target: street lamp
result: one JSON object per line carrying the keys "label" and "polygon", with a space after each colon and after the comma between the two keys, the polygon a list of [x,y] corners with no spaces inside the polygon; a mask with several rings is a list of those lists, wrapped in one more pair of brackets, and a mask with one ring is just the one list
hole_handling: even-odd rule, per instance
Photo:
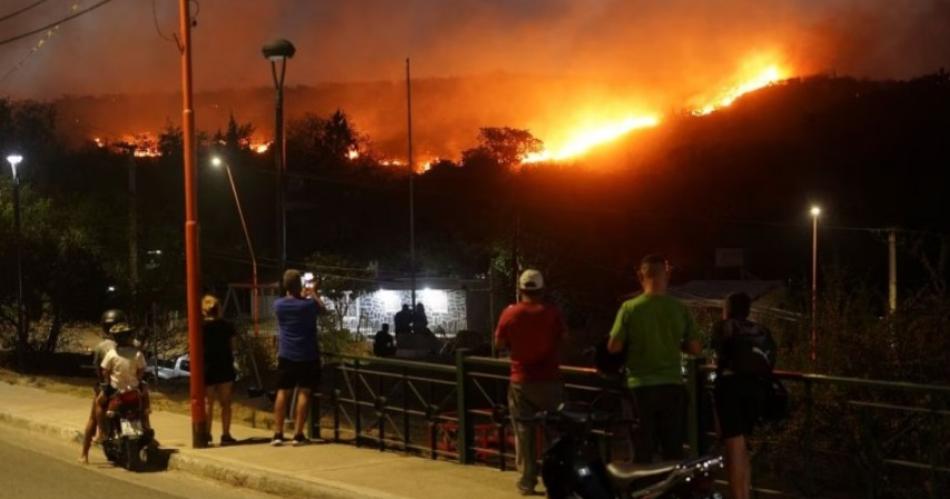
{"label": "street lamp", "polygon": [[278,255],[280,262],[280,272],[286,269],[286,226],[285,185],[284,170],[286,166],[286,145],[284,133],[283,98],[283,90],[287,59],[292,58],[296,51],[294,45],[286,39],[277,39],[265,44],[262,48],[262,54],[271,63],[272,76],[276,92],[275,113],[275,143],[278,148],[275,155],[275,162],[277,189],[277,219],[276,230]]}
{"label": "street lamp", "polygon": [[252,315],[252,320],[254,329],[255,337],[259,336],[259,314],[258,291],[257,262],[251,239],[246,221],[231,170],[230,165],[219,156],[213,156],[211,159],[211,165],[219,169],[223,166],[227,175],[235,203],[245,237],[252,265],[252,293],[251,297]]}
{"label": "street lamp", "polygon": [[25,329],[23,302],[22,248],[21,239],[20,186],[20,181],[18,171],[18,166],[23,160],[23,156],[15,153],[7,156],[6,160],[10,164],[13,177],[13,196],[14,218],[14,242],[16,259],[17,277],[17,331],[18,351],[23,353],[27,336]]}
{"label": "street lamp", "polygon": [[812,206],[810,210],[810,214],[812,218],[812,265],[811,288],[811,360],[816,362],[817,352],[817,267],[818,223],[821,213],[821,208],[818,206]]}

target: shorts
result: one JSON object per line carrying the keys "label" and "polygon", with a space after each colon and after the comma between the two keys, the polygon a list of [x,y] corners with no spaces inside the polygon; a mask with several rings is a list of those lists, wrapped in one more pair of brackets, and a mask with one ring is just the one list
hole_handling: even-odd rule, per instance
{"label": "shorts", "polygon": [[293,361],[283,358],[278,358],[278,365],[277,388],[282,390],[287,389],[299,388],[317,390],[320,385],[321,370],[319,360],[305,361]]}
{"label": "shorts", "polygon": [[719,375],[716,380],[714,396],[722,439],[727,439],[751,434],[760,416],[763,397],[763,381],[758,377],[739,375]]}
{"label": "shorts", "polygon": [[227,365],[223,366],[210,366],[206,369],[205,376],[205,385],[210,386],[234,382],[236,378],[236,374],[233,365]]}

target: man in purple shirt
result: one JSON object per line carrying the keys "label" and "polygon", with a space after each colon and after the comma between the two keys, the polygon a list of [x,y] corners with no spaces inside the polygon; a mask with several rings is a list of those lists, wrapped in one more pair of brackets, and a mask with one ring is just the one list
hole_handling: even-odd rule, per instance
{"label": "man in purple shirt", "polygon": [[317,317],[326,310],[315,289],[310,285],[304,286],[299,270],[290,269],[285,272],[282,280],[285,296],[274,301],[274,310],[278,323],[278,364],[277,395],[275,403],[275,434],[271,445],[280,446],[284,441],[283,432],[288,403],[294,389],[297,388],[294,445],[302,445],[308,442],[303,432],[309,409],[311,392],[319,386],[320,376],[320,364],[319,345],[317,339]]}

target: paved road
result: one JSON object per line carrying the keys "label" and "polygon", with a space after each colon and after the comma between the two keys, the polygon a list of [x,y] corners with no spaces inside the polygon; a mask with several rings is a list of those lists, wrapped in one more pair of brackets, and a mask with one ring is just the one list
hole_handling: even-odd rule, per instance
{"label": "paved road", "polygon": [[21,430],[0,423],[0,499],[51,499],[55,498],[84,499],[122,498],[137,499],[175,499],[179,498],[200,499],[232,498],[239,499],[275,499],[274,496],[251,492],[210,481],[201,480],[182,472],[174,471],[135,474],[113,467],[105,461],[100,449],[93,448],[90,465],[83,466],[77,463],[79,446]]}

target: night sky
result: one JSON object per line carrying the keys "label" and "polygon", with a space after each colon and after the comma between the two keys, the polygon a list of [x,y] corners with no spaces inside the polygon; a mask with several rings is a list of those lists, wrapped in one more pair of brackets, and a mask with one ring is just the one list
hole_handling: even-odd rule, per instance
{"label": "night sky", "polygon": [[[201,0],[195,29],[196,83],[199,90],[270,85],[259,51],[261,43],[278,35],[291,39],[297,46],[292,83],[309,84],[325,81],[384,80],[401,78],[403,57],[412,56],[417,76],[462,76],[494,73],[554,75],[616,80],[637,87],[667,87],[679,92],[695,91],[751,51],[775,51],[801,72],[833,72],[880,78],[904,78],[939,69],[950,59],[950,2],[942,0],[727,1],[567,0],[359,0],[337,1],[297,0]],[[0,93],[17,97],[52,98],[65,94],[91,94],[178,90],[178,59],[174,45],[159,35],[170,36],[177,28],[177,1],[154,0],[157,17],[153,20],[153,0],[116,0],[65,25],[37,51],[29,56],[40,35],[0,47]],[[50,0],[26,14],[0,22],[0,40],[66,16],[75,2],[81,9],[93,4],[93,0]],[[1,0],[0,17],[34,1],[30,0]],[[24,58],[23,66],[10,72]]]}

